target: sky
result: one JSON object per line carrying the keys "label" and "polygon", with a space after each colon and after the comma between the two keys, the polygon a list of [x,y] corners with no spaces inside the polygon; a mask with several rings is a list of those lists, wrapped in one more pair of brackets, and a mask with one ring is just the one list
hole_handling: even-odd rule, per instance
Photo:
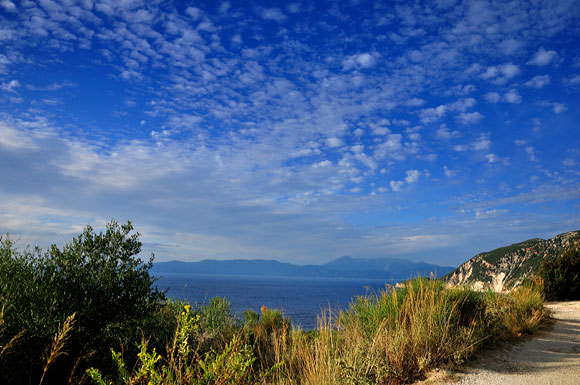
{"label": "sky", "polygon": [[157,261],[248,258],[274,259],[301,264],[321,264],[343,255],[365,258],[398,257],[444,265],[458,265],[479,252],[536,237],[546,238],[580,228],[580,7],[578,0],[540,1],[280,1],[0,0],[0,234],[8,233],[22,245],[65,244],[89,224],[99,231],[108,220],[131,221],[142,237],[144,253],[154,252]]}

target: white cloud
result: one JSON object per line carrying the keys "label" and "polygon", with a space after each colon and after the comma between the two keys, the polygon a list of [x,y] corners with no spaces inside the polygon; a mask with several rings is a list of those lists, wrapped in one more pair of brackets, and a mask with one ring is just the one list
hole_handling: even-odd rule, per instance
{"label": "white cloud", "polygon": [[20,87],[20,82],[17,80],[12,80],[8,82],[0,84],[0,89],[4,91],[10,92],[14,92],[16,88]]}
{"label": "white cloud", "polygon": [[392,190],[396,192],[400,190],[404,183],[403,181],[390,181],[390,186]]}
{"label": "white cloud", "polygon": [[576,75],[566,80],[566,83],[571,86],[575,86],[580,85],[580,75]]}
{"label": "white cloud", "polygon": [[553,103],[553,112],[557,114],[559,114],[566,111],[568,108],[566,104],[560,103]]}
{"label": "white cloud", "polygon": [[475,215],[476,219],[482,219],[496,217],[509,212],[509,210],[505,209],[494,209],[490,210],[480,209],[479,208],[474,210]]}
{"label": "white cloud", "polygon": [[551,63],[558,56],[556,51],[552,50],[545,50],[542,46],[535,54],[532,60],[529,61],[528,64],[532,64],[538,66],[545,66]]}
{"label": "white cloud", "polygon": [[489,66],[484,73],[479,76],[484,79],[488,79],[495,78],[499,73],[499,71],[497,67],[495,66]]}
{"label": "white cloud", "polygon": [[448,140],[461,136],[461,134],[457,131],[452,131],[448,128],[446,124],[442,124],[439,129],[436,130],[435,135],[436,138],[442,140]]}
{"label": "white cloud", "polygon": [[36,148],[37,145],[31,136],[22,131],[9,126],[4,123],[0,122],[0,147],[9,150],[21,150],[25,149]]}
{"label": "white cloud", "polygon": [[542,76],[536,76],[524,84],[527,85],[525,86],[536,88],[542,88],[546,85],[550,83],[550,76],[548,75],[544,75]]}
{"label": "white cloud", "polygon": [[16,6],[15,5],[12,1],[8,0],[4,0],[0,1],[0,6],[9,12],[16,12],[17,10]]}
{"label": "white cloud", "polygon": [[286,6],[287,11],[295,14],[300,13],[301,9],[301,4],[299,3],[291,3]]}
{"label": "white cloud", "polygon": [[342,62],[344,70],[349,70],[355,68],[369,68],[374,66],[377,62],[377,58],[378,54],[364,53],[349,56]]}
{"label": "white cloud", "polygon": [[485,72],[480,75],[481,78],[492,81],[497,84],[504,84],[508,80],[516,76],[521,72],[518,66],[512,63],[506,63],[499,66],[491,66],[487,67]]}
{"label": "white cloud", "polygon": [[457,85],[451,88],[446,94],[448,94],[460,96],[464,96],[477,90],[475,86],[471,84],[464,85],[466,86]]}
{"label": "white cloud", "polygon": [[472,144],[474,150],[479,151],[487,150],[490,148],[491,142],[489,139],[489,135],[481,134]]}
{"label": "white cloud", "polygon": [[499,161],[499,157],[496,155],[492,153],[488,154],[486,154],[485,157],[488,163],[495,163]]}
{"label": "white cloud", "polygon": [[407,173],[407,175],[405,178],[405,182],[409,184],[417,182],[420,176],[420,171],[416,170],[409,170],[405,173]]}
{"label": "white cloud", "polygon": [[440,105],[440,106],[433,108],[422,109],[420,112],[420,118],[422,122],[426,124],[429,123],[433,122],[440,119],[441,118],[445,115],[447,108],[445,105]]}
{"label": "white cloud", "polygon": [[520,70],[518,66],[511,63],[506,63],[508,64],[505,64],[500,67],[500,71],[504,77],[508,78],[508,79],[512,78],[520,73]]}
{"label": "white cloud", "polygon": [[519,41],[511,38],[504,40],[498,45],[500,49],[504,54],[509,55],[513,54],[519,50],[523,44]]}
{"label": "white cloud", "polygon": [[464,98],[448,104],[447,107],[450,111],[457,111],[464,112],[468,109],[476,105],[477,103],[475,99],[473,98]]}
{"label": "white cloud", "polygon": [[425,104],[425,100],[419,98],[415,98],[417,97],[406,100],[404,103],[405,106],[410,107],[419,107],[424,105]]}
{"label": "white cloud", "polygon": [[485,100],[490,103],[496,103],[500,101],[501,97],[498,93],[494,92],[489,92],[484,95]]}
{"label": "white cloud", "polygon": [[334,148],[339,147],[343,145],[343,140],[337,137],[329,137],[331,138],[327,138],[326,143],[327,146],[331,148]]}
{"label": "white cloud", "polygon": [[528,147],[527,146],[525,150],[528,155],[528,157],[530,161],[536,161],[537,159],[537,158],[535,154],[535,148],[531,146]]}
{"label": "white cloud", "polygon": [[396,192],[401,190],[405,184],[410,184],[415,183],[419,180],[421,173],[419,170],[410,170],[406,171],[406,176],[404,180],[402,181],[396,181],[394,180],[390,181],[390,186],[393,191]]}
{"label": "white cloud", "polygon": [[476,111],[475,112],[469,113],[462,113],[457,116],[456,119],[459,123],[464,124],[473,124],[478,122],[485,117],[480,113]]}
{"label": "white cloud", "polygon": [[278,22],[284,22],[286,19],[286,15],[284,15],[282,11],[278,8],[268,8],[260,10],[260,15],[263,19],[268,20],[272,20]]}
{"label": "white cloud", "polygon": [[443,168],[445,176],[449,178],[450,178],[456,175],[457,173],[458,172],[450,169],[446,166],[443,167]]}
{"label": "white cloud", "polygon": [[511,89],[513,90],[509,90],[503,97],[502,100],[508,103],[514,104],[518,104],[521,103],[521,97],[517,91],[518,90]]}

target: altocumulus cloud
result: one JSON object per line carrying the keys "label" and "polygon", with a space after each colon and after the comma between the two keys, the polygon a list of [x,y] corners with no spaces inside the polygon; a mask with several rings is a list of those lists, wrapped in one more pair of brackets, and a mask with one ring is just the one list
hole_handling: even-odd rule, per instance
{"label": "altocumulus cloud", "polygon": [[33,244],[66,241],[88,222],[100,227],[110,218],[134,220],[148,249],[161,259],[244,258],[274,258],[312,264],[346,254],[363,257],[402,256],[448,264],[458,263],[476,252],[534,236],[548,236],[578,227],[579,174],[570,166],[580,161],[576,106],[580,57],[576,24],[580,14],[578,2],[516,3],[479,1],[436,2],[417,5],[334,2],[275,4],[201,1],[192,6],[180,2],[54,1],[0,1],[0,176],[11,183],[1,184],[0,229]]}

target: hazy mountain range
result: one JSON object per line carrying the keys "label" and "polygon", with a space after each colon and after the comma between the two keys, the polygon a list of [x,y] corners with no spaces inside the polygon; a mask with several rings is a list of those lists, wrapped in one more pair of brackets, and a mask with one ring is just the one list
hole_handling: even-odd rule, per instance
{"label": "hazy mountain range", "polygon": [[435,276],[440,277],[454,270],[454,267],[444,266],[439,266],[422,262],[415,262],[404,259],[378,258],[367,259],[344,256],[321,265],[299,265],[281,262],[274,260],[247,260],[243,259],[227,260],[204,260],[197,262],[172,261],[166,262],[156,262],[151,270],[153,274],[174,273],[215,274],[230,275],[279,276],[314,277],[357,278],[369,278],[384,279],[392,282],[419,276],[429,276],[432,272]]}

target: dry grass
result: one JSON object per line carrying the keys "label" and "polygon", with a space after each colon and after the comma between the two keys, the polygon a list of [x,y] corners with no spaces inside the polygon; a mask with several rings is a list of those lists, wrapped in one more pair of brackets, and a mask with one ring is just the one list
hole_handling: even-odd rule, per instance
{"label": "dry grass", "polygon": [[[337,315],[329,308],[319,316],[317,330],[308,333],[298,329],[291,330],[280,313],[269,309],[262,309],[262,316],[243,327],[219,349],[204,353],[198,349],[204,342],[199,340],[203,335],[192,333],[197,327],[198,319],[182,313],[172,345],[168,347],[167,360],[144,347],[140,353],[141,367],[126,378],[163,379],[163,384],[210,384],[217,383],[247,385],[251,384],[274,385],[385,385],[410,383],[423,378],[433,369],[457,365],[483,346],[485,341],[505,338],[510,335],[533,330],[544,317],[542,297],[536,288],[520,288],[507,295],[474,292],[465,288],[447,289],[443,283],[433,280],[418,279],[410,281],[405,289],[384,291],[376,295],[357,298],[348,310]],[[106,383],[94,369],[91,377],[102,385]],[[139,373],[145,373],[146,377],[138,377]]]}
{"label": "dry grass", "polygon": [[43,383],[46,374],[51,365],[52,365],[59,356],[67,354],[64,349],[66,342],[70,336],[70,334],[73,329],[75,321],[74,319],[76,314],[74,313],[66,319],[62,326],[59,325],[59,331],[54,335],[52,343],[45,353],[44,355],[43,372],[39,384],[40,385]]}
{"label": "dry grass", "polygon": [[[523,330],[533,330],[544,317],[542,302],[537,289],[521,289],[509,295],[485,295],[462,288],[448,290],[440,282],[425,280],[414,280],[401,292],[393,290],[357,299],[348,311],[341,314],[336,322],[332,321],[331,311],[326,311],[319,319],[319,325],[314,335],[308,335],[302,332],[293,332],[291,345],[280,355],[282,364],[269,383],[282,385],[299,384],[396,384],[409,383],[422,378],[433,368],[459,364],[481,347],[488,338],[504,338],[508,335],[519,333]],[[486,316],[488,307],[502,307],[501,317],[491,321]]]}
{"label": "dry grass", "polygon": [[[2,345],[0,345],[0,357],[2,357],[10,352],[15,346],[17,342],[22,336],[24,333],[24,331],[20,331],[20,332],[10,338],[10,340],[6,343]],[[4,309],[3,307],[0,311],[0,334],[4,332],[5,328],[4,323]]]}

